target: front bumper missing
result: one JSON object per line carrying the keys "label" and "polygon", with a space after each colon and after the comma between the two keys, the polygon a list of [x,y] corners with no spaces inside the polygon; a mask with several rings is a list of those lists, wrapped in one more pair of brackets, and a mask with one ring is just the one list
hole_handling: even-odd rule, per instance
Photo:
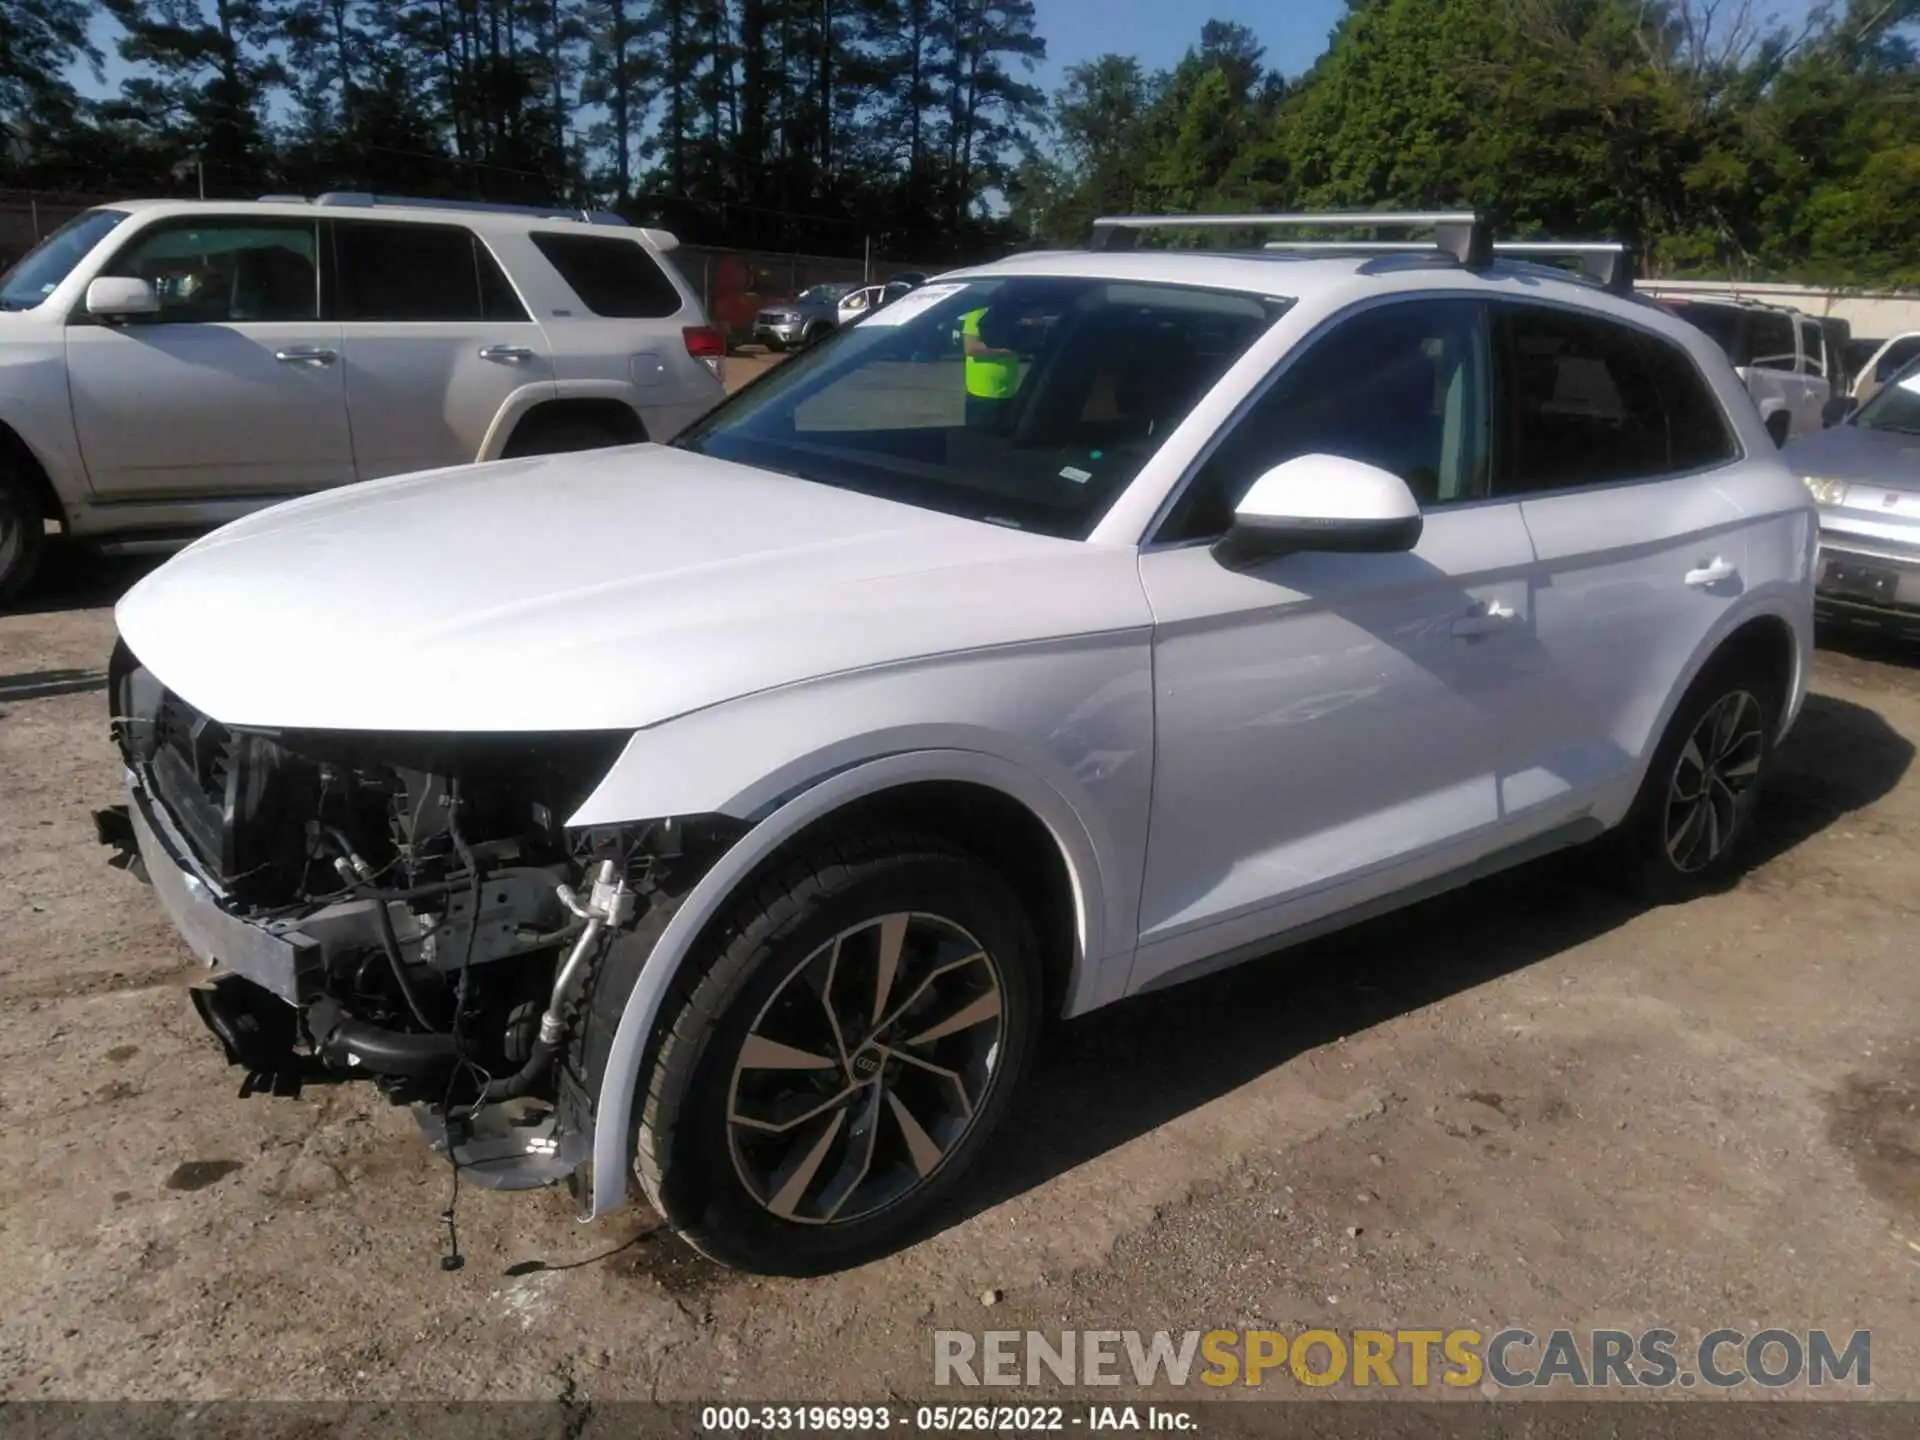
{"label": "front bumper missing", "polygon": [[162,906],[190,948],[209,968],[222,967],[247,979],[291,1005],[299,1006],[309,996],[302,979],[318,971],[323,954],[317,941],[301,931],[299,921],[255,922],[230,914],[221,903],[224,898],[190,861],[185,841],[164,811],[147,793],[137,773],[126,772],[129,822],[148,878]]}

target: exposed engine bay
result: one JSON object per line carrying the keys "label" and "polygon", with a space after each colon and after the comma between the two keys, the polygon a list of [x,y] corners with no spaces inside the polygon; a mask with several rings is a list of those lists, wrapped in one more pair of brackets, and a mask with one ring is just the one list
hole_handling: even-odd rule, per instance
{"label": "exposed engine bay", "polygon": [[247,1076],[245,1090],[287,1091],[321,1078],[370,1078],[396,1103],[412,1103],[440,1149],[486,1151],[472,1120],[490,1108],[508,1133],[492,1137],[494,1183],[514,1187],[565,1178],[586,1154],[595,1067],[588,1021],[596,969],[615,938],[671,903],[675,877],[722,848],[731,823],[664,821],[572,832],[564,824],[627,743],[626,732],[464,736],[263,730],[224,726],[167,689],[122,646],[109,670],[114,733],[128,770],[128,811],[102,818],[102,837],[137,856],[186,939],[217,974],[192,992],[201,1017]]}

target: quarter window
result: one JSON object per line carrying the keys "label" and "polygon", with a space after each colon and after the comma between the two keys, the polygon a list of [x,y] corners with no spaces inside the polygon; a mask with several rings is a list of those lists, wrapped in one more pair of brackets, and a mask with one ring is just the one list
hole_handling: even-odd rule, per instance
{"label": "quarter window", "polygon": [[1620,482],[1701,468],[1730,458],[1737,452],[1719,406],[1688,355],[1664,340],[1595,316],[1535,307],[1502,307],[1499,329],[1505,374],[1505,446],[1494,492],[1508,494]]}
{"label": "quarter window", "polygon": [[525,321],[529,318],[496,261],[474,233],[461,226],[362,221],[336,222],[335,239],[340,319],[354,322],[447,321]]}
{"label": "quarter window", "polygon": [[530,238],[594,315],[612,318],[665,318],[678,314],[684,302],[678,290],[644,246],[631,239],[535,231]]}
{"label": "quarter window", "polygon": [[318,319],[319,306],[315,227],[312,223],[197,218],[187,222],[161,222],[143,231],[103,269],[103,275],[144,279],[153,285],[160,303],[159,313],[147,322],[194,323],[286,322]]}
{"label": "quarter window", "polygon": [[1259,475],[1287,460],[1315,452],[1341,456],[1388,469],[1406,482],[1425,509],[1485,494],[1488,465],[1488,372],[1484,309],[1472,300],[1390,302],[1340,322],[1286,370],[1236,423],[1194,477],[1157,538],[1173,541],[1216,537],[1228,529],[1236,506]]}

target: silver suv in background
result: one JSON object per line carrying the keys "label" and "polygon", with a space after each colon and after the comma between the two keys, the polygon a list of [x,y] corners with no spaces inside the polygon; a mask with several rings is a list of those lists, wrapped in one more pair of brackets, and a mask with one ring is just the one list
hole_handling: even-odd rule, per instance
{"label": "silver suv in background", "polygon": [[756,314],[752,335],[753,340],[776,351],[795,349],[818,342],[833,333],[841,323],[840,306],[843,299],[860,288],[857,282],[830,282],[807,287],[790,300],[769,305]]}
{"label": "silver suv in background", "polygon": [[163,547],[288,497],[380,476],[502,458],[670,438],[720,400],[724,340],[668,257],[676,238],[605,214],[335,194],[248,202],[130,201],[83,212],[0,277],[0,561],[0,599],[27,582],[52,521],[73,537],[124,548]]}

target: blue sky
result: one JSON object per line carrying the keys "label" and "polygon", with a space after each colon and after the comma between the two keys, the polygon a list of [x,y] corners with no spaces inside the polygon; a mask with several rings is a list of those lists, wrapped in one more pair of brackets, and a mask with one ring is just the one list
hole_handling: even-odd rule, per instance
{"label": "blue sky", "polygon": [[[1035,0],[1038,32],[1047,42],[1047,59],[1033,71],[1033,80],[1051,96],[1070,65],[1109,52],[1135,55],[1148,72],[1173,66],[1198,39],[1203,23],[1210,18],[1240,22],[1254,31],[1266,48],[1265,63],[1290,78],[1302,74],[1325,49],[1331,31],[1346,8],[1345,0],[1149,0]],[[101,87],[83,65],[72,72],[74,80],[88,94],[116,88],[128,71],[115,52],[118,29],[101,11],[91,30],[105,58],[106,87]],[[1814,0],[1761,0],[1761,9],[1784,21],[1803,19]]]}
{"label": "blue sky", "polygon": [[1035,72],[1035,80],[1050,94],[1059,86],[1069,65],[1109,52],[1135,54],[1147,71],[1171,67],[1197,40],[1206,19],[1234,20],[1251,28],[1266,47],[1265,64],[1292,78],[1302,72],[1324,51],[1331,30],[1346,9],[1345,0],[1205,0],[1195,5],[1173,0],[1036,0],[1037,29],[1047,42],[1048,58]]}

